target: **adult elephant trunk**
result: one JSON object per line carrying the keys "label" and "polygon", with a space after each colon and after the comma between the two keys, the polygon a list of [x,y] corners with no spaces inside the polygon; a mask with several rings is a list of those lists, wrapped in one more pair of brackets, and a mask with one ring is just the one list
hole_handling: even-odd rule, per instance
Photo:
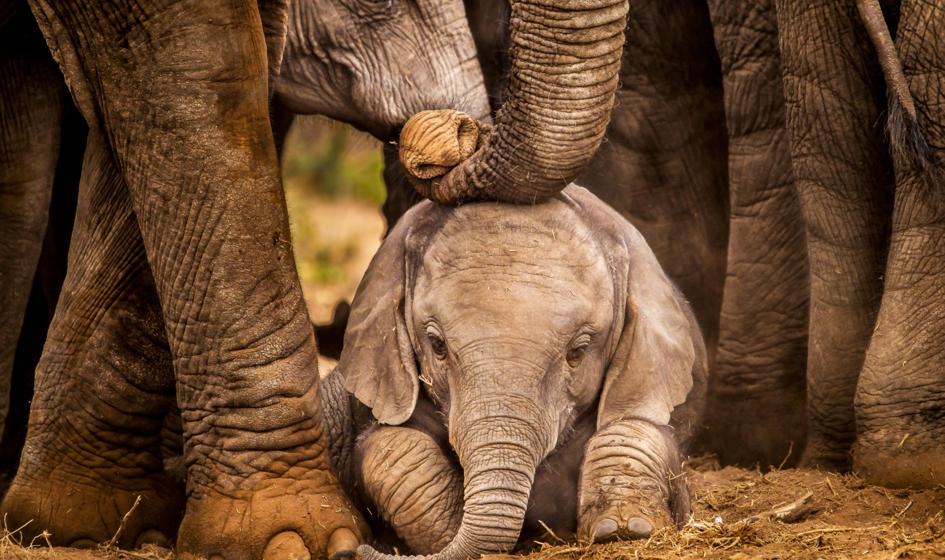
{"label": "adult elephant trunk", "polygon": [[[485,134],[476,141],[477,126],[471,119],[456,118],[456,113],[439,120],[434,117],[439,111],[421,113],[401,136],[401,156],[415,187],[424,196],[448,205],[470,200],[496,200],[517,203],[533,203],[554,196],[575,178],[592,158],[605,133],[617,88],[627,10],[627,0],[512,0],[510,23],[510,79],[493,127],[483,127]],[[461,146],[462,163],[458,165],[456,146]]]}
{"label": "adult elephant trunk", "polygon": [[508,552],[514,548],[521,530],[537,465],[550,446],[539,443],[546,440],[542,430],[529,421],[522,420],[521,406],[516,412],[506,405],[502,405],[503,411],[495,410],[487,415],[466,415],[451,426],[451,432],[458,435],[454,444],[464,472],[464,498],[463,519],[453,540],[440,552],[432,555],[404,557],[383,554],[363,545],[358,552],[364,560],[461,560],[480,557],[485,554]]}

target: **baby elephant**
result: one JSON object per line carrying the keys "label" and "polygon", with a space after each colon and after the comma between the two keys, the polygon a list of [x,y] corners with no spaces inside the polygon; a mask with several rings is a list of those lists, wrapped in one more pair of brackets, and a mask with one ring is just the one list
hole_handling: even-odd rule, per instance
{"label": "baby elephant", "polygon": [[[587,190],[573,185],[549,201],[531,207],[479,202],[451,208],[424,201],[403,217],[374,258],[355,297],[340,363],[323,386],[336,471],[372,512],[413,552],[454,560],[513,549],[518,542],[546,534],[597,541],[648,536],[654,529],[685,521],[691,511],[688,491],[680,469],[681,455],[698,424],[706,386],[705,346],[688,304],[668,280],[640,233]],[[388,558],[368,547],[361,547],[365,559]]]}

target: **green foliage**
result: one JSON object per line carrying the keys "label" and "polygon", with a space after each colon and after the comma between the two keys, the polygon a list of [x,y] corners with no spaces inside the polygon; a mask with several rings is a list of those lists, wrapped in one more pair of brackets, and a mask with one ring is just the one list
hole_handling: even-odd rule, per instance
{"label": "green foliage", "polygon": [[293,127],[286,144],[283,172],[285,182],[298,182],[326,197],[349,197],[380,206],[385,199],[386,191],[382,178],[383,158],[379,144],[371,138],[348,127],[322,119],[300,118]]}

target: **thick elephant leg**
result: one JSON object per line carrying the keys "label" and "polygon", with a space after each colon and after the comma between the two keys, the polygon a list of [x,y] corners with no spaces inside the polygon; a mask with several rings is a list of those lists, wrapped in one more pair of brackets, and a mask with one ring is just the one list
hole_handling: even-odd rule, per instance
{"label": "thick elephant leg", "polygon": [[872,483],[896,486],[935,486],[945,483],[945,189],[942,171],[945,159],[945,112],[940,95],[945,88],[945,7],[937,3],[903,2],[897,33],[897,47],[919,115],[919,125],[933,151],[935,170],[923,174],[904,157],[897,160],[895,206],[882,302],[856,393],[857,442],[854,448],[854,469]]}
{"label": "thick elephant leg", "polygon": [[450,460],[430,435],[412,428],[381,426],[371,432],[359,442],[357,461],[364,491],[377,513],[416,554],[431,554],[442,550],[455,536],[463,516],[463,478],[454,461]]}
{"label": "thick elephant leg", "polygon": [[26,7],[12,4],[15,15],[0,28],[0,435],[3,431],[8,409],[14,357],[46,228],[48,211],[59,148],[60,127],[66,92],[58,71]]}
{"label": "thick elephant leg", "polygon": [[269,117],[266,40],[256,3],[233,0],[164,0],[86,4],[63,0],[35,0],[33,9],[84,116],[103,127],[131,197],[160,301],[173,360],[188,470],[187,507],[177,539],[181,553],[240,558],[292,553],[321,555],[353,551],[364,528],[331,472],[319,397],[315,342],[295,268]]}
{"label": "thick elephant leg", "polygon": [[784,120],[784,105],[774,0],[747,3],[727,0],[709,2],[717,47],[722,65],[729,147],[728,170],[731,209],[727,269],[720,321],[719,347],[709,389],[704,446],[717,453],[723,463],[778,465],[794,450],[795,459],[804,447],[806,424],[804,401],[807,331],[808,279],[803,219],[795,187]]}
{"label": "thick elephant leg", "polygon": [[872,46],[860,23],[854,1],[818,2],[810,5],[787,0],[777,0],[786,112],[794,174],[806,226],[810,273],[810,304],[807,379],[808,443],[802,459],[805,464],[844,469],[849,467],[849,451],[855,437],[853,398],[882,291],[893,178],[882,127],[878,125],[885,102],[885,86],[879,68],[871,57]]}
{"label": "thick elephant leg", "polygon": [[[66,274],[68,250],[72,232],[88,128],[83,118],[70,102],[63,115],[59,150],[45,235],[13,363],[9,410],[0,443],[0,469],[12,481],[25,440],[31,400],[33,395],[35,370],[38,364]],[[60,85],[63,95],[67,95],[64,85]]]}
{"label": "thick elephant leg", "polygon": [[588,441],[581,473],[578,512],[578,533],[582,540],[600,542],[621,538],[646,538],[655,529],[685,522],[691,511],[688,489],[682,474],[680,453],[668,427],[658,427],[648,422],[639,420],[622,420],[600,430]]}
{"label": "thick elephant leg", "polygon": [[[46,530],[56,544],[88,546],[111,539],[124,523],[118,542],[127,548],[148,540],[171,544],[183,507],[183,490],[165,477],[160,450],[163,419],[173,404],[173,372],[153,283],[129,199],[102,135],[92,132],[84,165],[76,229],[63,296],[54,318],[36,376],[36,390],[30,414],[30,425],[18,472],[1,508],[10,527],[26,526],[24,532],[34,535]],[[122,517],[134,508],[134,512],[123,522]]]}
{"label": "thick elephant leg", "polygon": [[708,10],[703,2],[630,1],[628,40],[624,48],[621,71],[621,83],[605,142],[586,171],[576,181],[613,207],[641,231],[664,269],[690,302],[706,340],[710,364],[714,362],[720,307],[725,276],[728,217],[726,165],[727,149],[720,68],[714,49]]}

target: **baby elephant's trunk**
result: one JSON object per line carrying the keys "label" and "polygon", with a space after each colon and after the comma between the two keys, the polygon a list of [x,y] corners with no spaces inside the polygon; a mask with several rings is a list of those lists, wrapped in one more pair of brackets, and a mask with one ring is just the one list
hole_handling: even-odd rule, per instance
{"label": "baby elephant's trunk", "polygon": [[[523,523],[536,469],[546,446],[537,443],[541,431],[531,422],[517,418],[522,411],[495,411],[487,416],[459,419],[453,427],[460,436],[454,444],[464,470],[464,510],[462,522],[454,539],[440,552],[432,555],[406,557],[412,560],[463,560],[488,554],[512,551],[517,542]],[[363,546],[358,550],[364,560],[392,560],[405,558],[380,553],[368,546]]]}

